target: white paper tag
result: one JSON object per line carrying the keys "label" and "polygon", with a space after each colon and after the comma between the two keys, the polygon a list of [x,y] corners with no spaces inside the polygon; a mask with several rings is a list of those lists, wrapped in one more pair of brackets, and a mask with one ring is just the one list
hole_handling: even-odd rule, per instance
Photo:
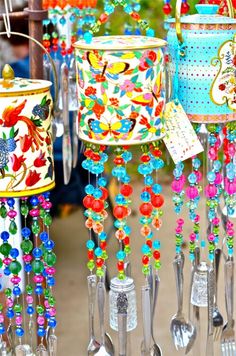
{"label": "white paper tag", "polygon": [[174,162],[177,163],[185,160],[195,155],[196,155],[204,150],[184,110],[182,106],[177,99],[166,104],[165,114],[166,134],[164,138],[164,142]]}

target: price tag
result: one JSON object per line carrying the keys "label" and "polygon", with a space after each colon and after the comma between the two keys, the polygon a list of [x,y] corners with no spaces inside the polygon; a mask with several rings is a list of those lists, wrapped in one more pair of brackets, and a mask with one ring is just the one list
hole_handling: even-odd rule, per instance
{"label": "price tag", "polygon": [[195,155],[196,155],[204,150],[182,106],[177,99],[166,104],[165,114],[166,134],[164,138],[164,142],[174,162],[177,163],[185,160]]}

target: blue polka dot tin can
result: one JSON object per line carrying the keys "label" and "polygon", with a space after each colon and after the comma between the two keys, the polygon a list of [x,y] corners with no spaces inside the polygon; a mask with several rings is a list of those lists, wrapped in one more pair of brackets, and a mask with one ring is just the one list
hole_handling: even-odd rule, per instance
{"label": "blue polka dot tin can", "polygon": [[169,30],[167,36],[168,48],[170,60],[170,71],[172,72],[175,83],[177,79],[178,89],[178,97],[190,120],[197,123],[223,123],[236,120],[236,19],[219,15],[217,13],[218,5],[204,5],[196,5],[198,14],[182,17],[180,25],[182,40],[182,45],[179,41],[176,30],[176,22],[174,18],[167,21]]}

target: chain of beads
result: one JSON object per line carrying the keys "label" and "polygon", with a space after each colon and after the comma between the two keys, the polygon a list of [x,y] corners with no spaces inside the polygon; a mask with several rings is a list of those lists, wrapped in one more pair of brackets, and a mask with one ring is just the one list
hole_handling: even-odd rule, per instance
{"label": "chain of beads", "polygon": [[[162,9],[164,14],[167,18],[171,16],[172,8],[171,4],[171,0],[164,0],[164,4]],[[187,0],[182,0],[181,9],[181,15],[185,15],[189,12],[190,8],[190,6]]]}

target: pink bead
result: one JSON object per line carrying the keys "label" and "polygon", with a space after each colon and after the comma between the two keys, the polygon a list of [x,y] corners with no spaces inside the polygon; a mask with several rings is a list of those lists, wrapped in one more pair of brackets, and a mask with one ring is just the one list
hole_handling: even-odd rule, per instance
{"label": "pink bead", "polygon": [[182,184],[184,185],[186,181],[186,177],[182,174],[179,179]]}
{"label": "pink bead", "polygon": [[7,257],[3,259],[3,263],[6,265],[9,265],[12,261],[12,259],[8,257]]}
{"label": "pink bead", "polygon": [[172,189],[175,193],[180,193],[183,189],[183,185],[181,181],[175,180],[174,180],[171,185]]}
{"label": "pink bead", "polygon": [[175,231],[178,235],[179,234],[182,232],[182,229],[179,225],[178,227],[176,227]]}
{"label": "pink bead", "polygon": [[230,236],[234,236],[234,231],[235,233],[234,229],[230,228],[231,229],[227,229],[227,234]]}
{"label": "pink bead", "polygon": [[236,147],[234,143],[230,143],[228,146],[228,150],[229,154],[233,159],[234,156],[236,151]]}
{"label": "pink bead", "polygon": [[45,278],[41,275],[36,275],[33,277],[33,281],[36,283],[42,283],[44,279]]}
{"label": "pink bead", "polygon": [[181,218],[180,217],[177,221],[177,224],[181,226],[185,225],[184,224],[184,220]]}
{"label": "pink bead", "polygon": [[217,189],[215,185],[208,184],[205,189],[205,194],[207,198],[211,198],[215,197],[215,196],[217,193]]}
{"label": "pink bead", "polygon": [[46,268],[46,273],[49,275],[54,275],[56,271],[57,270],[53,267],[50,267]]}
{"label": "pink bead", "polygon": [[13,308],[13,300],[10,298],[9,297],[6,301],[7,306],[11,308],[12,306]]}
{"label": "pink bead", "polygon": [[29,212],[32,217],[38,217],[40,213],[39,209],[31,209],[30,212]]}
{"label": "pink bead", "polygon": [[4,203],[8,200],[5,198],[0,198],[0,202],[3,203]]}
{"label": "pink bead", "polygon": [[214,182],[216,185],[220,185],[222,183],[223,179],[222,174],[219,172],[215,173],[215,175],[216,177]]}
{"label": "pink bead", "polygon": [[10,210],[10,212],[9,210],[7,214],[8,216],[8,217],[12,219],[16,217],[17,213],[15,210]]}
{"label": "pink bead", "polygon": [[28,254],[24,255],[23,258],[24,262],[28,263],[31,262],[32,258],[32,256]]}
{"label": "pink bead", "polygon": [[23,201],[27,201],[28,198],[26,197],[21,197],[22,202]]}
{"label": "pink bead", "polygon": [[200,220],[200,216],[198,215],[197,214],[194,220],[195,223],[198,223]]}
{"label": "pink bead", "polygon": [[196,237],[195,233],[191,233],[189,237],[189,238],[193,243],[196,239]]}
{"label": "pink bead", "polygon": [[11,278],[11,282],[14,284],[19,284],[21,280],[22,279],[18,276],[15,276]]}
{"label": "pink bead", "polygon": [[226,224],[227,228],[233,228],[234,225],[233,224],[229,219]]}
{"label": "pink bead", "polygon": [[47,308],[51,307],[49,305],[49,304],[48,300],[45,300],[44,302],[44,306]]}
{"label": "pink bead", "polygon": [[229,182],[227,187],[226,188],[227,193],[230,195],[232,195],[236,193],[236,184],[233,182]]}
{"label": "pink bead", "polygon": [[45,320],[43,316],[38,316],[37,321],[38,325],[42,326],[43,325],[44,325]]}
{"label": "pink bead", "polygon": [[208,239],[210,242],[214,241],[215,237],[213,233],[212,233],[208,235]]}
{"label": "pink bead", "polygon": [[212,221],[213,224],[215,225],[219,225],[220,220],[218,219],[220,218],[215,217]]}
{"label": "pink bead", "polygon": [[52,203],[48,201],[45,203],[45,209],[51,209],[52,205]]}
{"label": "pink bead", "polygon": [[38,198],[41,205],[45,200],[46,199],[42,196],[44,195],[42,195],[38,196]]}
{"label": "pink bead", "polygon": [[22,316],[16,316],[15,321],[17,325],[21,325],[22,323]]}
{"label": "pink bead", "polygon": [[195,171],[195,175],[197,179],[197,182],[200,182],[202,179],[202,173],[199,171]]}
{"label": "pink bead", "polygon": [[186,193],[187,197],[190,199],[195,199],[198,195],[198,189],[196,187],[192,186],[188,187],[187,186]]}
{"label": "pink bead", "polygon": [[27,295],[26,298],[27,303],[29,304],[33,304],[33,297],[31,295]]}
{"label": "pink bead", "polygon": [[210,147],[208,154],[208,157],[212,160],[216,160],[217,158],[217,152],[215,148],[216,147]]}
{"label": "pink bead", "polygon": [[3,323],[4,321],[4,317],[1,313],[0,315],[0,323]]}
{"label": "pink bead", "polygon": [[50,316],[55,316],[56,314],[56,308],[55,307],[51,307],[49,311]]}

